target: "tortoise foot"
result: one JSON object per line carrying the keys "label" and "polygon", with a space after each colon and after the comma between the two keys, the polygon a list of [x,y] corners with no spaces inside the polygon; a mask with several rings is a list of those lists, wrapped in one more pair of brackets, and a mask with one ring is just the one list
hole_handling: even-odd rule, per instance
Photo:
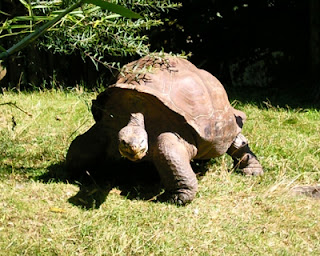
{"label": "tortoise foot", "polygon": [[264,172],[262,167],[261,165],[255,156],[249,153],[248,153],[243,156],[243,157],[235,166],[242,170],[243,173],[248,176],[259,176],[263,175]]}
{"label": "tortoise foot", "polygon": [[167,203],[173,204],[179,206],[184,206],[189,203],[194,199],[194,196],[187,194],[189,193],[179,192],[170,192],[166,191],[166,192],[157,198],[157,200],[158,202]]}
{"label": "tortoise foot", "polygon": [[178,205],[179,206],[183,206],[191,202],[193,198],[194,197],[190,197],[187,193],[172,193],[174,194],[170,194],[168,199],[167,201],[172,204]]}
{"label": "tortoise foot", "polygon": [[234,169],[241,169],[245,175],[257,176],[262,175],[264,174],[263,169],[257,158],[254,153],[250,150],[247,139],[240,133],[237,136],[227,152],[233,159],[234,161]]}

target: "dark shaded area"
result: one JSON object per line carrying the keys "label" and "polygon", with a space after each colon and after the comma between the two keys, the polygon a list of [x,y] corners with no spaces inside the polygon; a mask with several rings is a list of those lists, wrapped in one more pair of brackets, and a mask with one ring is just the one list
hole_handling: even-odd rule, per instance
{"label": "dark shaded area", "polygon": [[149,163],[133,163],[125,160],[117,163],[107,163],[101,164],[89,172],[70,175],[68,174],[64,163],[61,163],[53,165],[48,168],[48,172],[37,178],[43,182],[64,182],[74,184],[79,186],[79,192],[75,195],[69,198],[69,202],[74,205],[88,209],[98,208],[106,199],[109,193],[113,188],[117,188],[125,198],[136,200],[150,200],[158,194],[159,194],[161,190],[160,179],[153,165]]}
{"label": "dark shaded area", "polygon": [[319,40],[320,36],[319,21],[319,4],[309,4],[317,1],[281,0],[245,1],[235,0],[231,1],[213,0],[197,1],[189,0],[184,2],[183,8],[175,13],[171,13],[171,19],[166,23],[166,27],[160,31],[153,31],[151,36],[153,49],[163,48],[167,52],[178,52],[182,50],[192,53],[191,61],[199,67],[207,70],[217,77],[227,89],[229,96],[234,99],[260,103],[268,98],[272,104],[281,106],[288,105],[292,107],[319,107],[317,92],[320,92],[319,77],[320,66],[317,62],[320,47]]}
{"label": "dark shaded area", "polygon": [[[228,91],[234,92],[238,91],[245,95],[245,100],[259,101],[269,99],[272,104],[280,105],[278,99],[273,102],[273,98],[280,98],[288,104],[292,101],[302,107],[311,107],[318,104],[318,100],[320,93],[319,75],[320,61],[320,19],[318,14],[320,10],[320,3],[316,0],[305,1],[297,0],[233,0],[229,1],[217,0],[207,0],[201,1],[185,0],[181,9],[162,14],[165,25],[149,32],[152,51],[158,51],[162,49],[167,52],[192,52],[191,61],[196,65],[207,70],[217,77],[224,85]],[[67,56],[57,55],[36,49],[32,46],[7,61],[8,75],[1,81],[0,86],[22,89],[39,86],[46,80],[45,86],[50,87],[65,85],[72,87],[81,83],[91,88],[102,84],[106,86],[111,83],[113,76],[111,71],[102,66],[98,72],[90,60],[83,61],[80,56]],[[118,61],[123,64],[139,57],[137,56],[124,58],[107,56],[110,61]],[[4,46],[9,47],[12,42],[5,41]],[[14,12],[20,12],[17,4]]]}
{"label": "dark shaded area", "polygon": [[[301,94],[310,101],[316,102],[320,94],[319,77],[320,59],[319,55],[320,25],[319,11],[320,5],[317,0],[304,1],[296,0],[263,0],[259,1],[241,0],[224,1],[220,0],[207,0],[201,1],[185,0],[181,9],[163,14],[164,26],[152,30],[149,34],[152,50],[157,51],[163,49],[168,52],[192,52],[191,61],[198,66],[207,70],[219,78],[226,88],[236,88],[240,91],[248,91],[252,90],[264,94],[268,94],[264,99],[276,94],[289,98],[295,98],[299,103]],[[62,56],[39,50],[31,46],[7,61],[8,74],[1,82],[0,86],[21,89],[40,86],[45,79],[47,84],[41,85],[50,88],[59,85],[75,86],[83,82],[89,89],[101,84],[108,85],[112,79],[112,71],[100,66],[100,71],[96,71],[95,67],[89,59],[85,61],[79,56]],[[0,4],[1,9],[13,15],[20,15],[23,8],[19,2],[5,0]],[[137,57],[122,58],[109,56],[110,61],[119,61],[123,64]],[[7,48],[11,46],[13,42],[8,39],[0,43]],[[247,98],[252,97],[249,91]],[[299,91],[298,95],[292,91]],[[5,18],[2,14],[1,19]]]}
{"label": "dark shaded area", "polygon": [[79,55],[74,54],[69,56],[52,53],[37,49],[34,45],[30,45],[17,55],[12,56],[5,62],[7,69],[7,75],[0,82],[0,87],[13,88],[20,90],[27,90],[40,88],[45,89],[64,87],[68,87],[72,88],[80,85],[90,89],[110,84],[118,70],[108,69],[102,66],[98,71],[90,59],[84,59]]}
{"label": "dark shaded area", "polygon": [[[182,9],[173,14],[171,19],[177,22],[168,22],[161,32],[154,32],[150,39],[155,39],[152,45],[156,50],[163,46],[165,51],[171,51],[175,52],[182,50],[193,53],[192,62],[216,75],[225,83],[234,82],[231,72],[237,72],[232,65],[239,64],[238,71],[244,71],[245,66],[262,61],[270,71],[274,76],[282,76],[284,71],[288,74],[296,69],[302,73],[307,71],[308,60],[309,7],[307,1],[281,0],[245,1],[235,0],[231,1],[213,0],[197,1],[189,0],[184,2]],[[288,81],[289,77],[284,80]]]}
{"label": "dark shaded area", "polygon": [[[98,169],[83,174],[71,175],[68,174],[64,162],[52,165],[48,168],[48,172],[36,178],[38,180],[45,183],[58,182],[70,183],[79,186],[79,191],[68,200],[71,204],[88,209],[94,209],[99,208],[102,203],[106,200],[111,190],[115,188],[119,191],[120,195],[132,200],[144,200],[152,202],[165,202],[167,199],[166,194],[163,194],[163,187],[160,181],[160,178],[153,164],[148,162],[134,163],[124,159],[123,161],[111,164],[112,163],[107,163],[100,165]],[[208,171],[208,161],[194,161],[192,166],[199,179]]]}
{"label": "dark shaded area", "polygon": [[17,0],[1,0],[0,3],[0,10],[4,13],[0,13],[0,21],[2,21],[6,19],[9,15],[9,17],[13,17],[26,14],[25,13],[25,9],[21,3]]}
{"label": "dark shaded area", "polygon": [[228,95],[230,102],[236,101],[237,102],[254,104],[258,107],[262,109],[266,109],[272,107],[279,107],[287,109],[307,108],[316,109],[320,109],[320,103],[318,100],[312,99],[312,89],[308,89],[311,91],[307,91],[307,84],[303,84],[300,86],[293,86],[290,88],[277,88],[277,87],[265,89],[258,89],[250,88],[246,87],[241,89],[233,88],[227,88]]}
{"label": "dark shaded area", "polygon": [[[207,70],[218,78],[226,88],[228,92],[244,94],[246,100],[257,102],[268,99],[275,105],[283,105],[281,101],[288,105],[292,102],[300,107],[311,107],[319,105],[320,87],[320,14],[320,5],[318,0],[303,1],[299,0],[233,0],[229,1],[217,0],[207,0],[201,1],[185,0],[181,9],[162,14],[165,25],[147,32],[150,39],[152,51],[181,52],[192,53],[190,60],[197,66]],[[89,88],[112,83],[114,71],[100,66],[98,72],[89,59],[84,61],[79,55],[67,56],[57,55],[38,49],[33,45],[9,59],[6,63],[8,71],[7,75],[0,83],[1,87],[24,89],[43,87],[67,86],[71,87],[82,84]],[[0,7],[13,15],[20,15],[23,8],[19,8],[20,2],[4,0]],[[135,56],[125,58],[106,56],[110,62],[117,61],[123,64],[139,57]],[[6,39],[0,43],[7,48],[14,43]],[[5,18],[2,14],[1,19]]]}

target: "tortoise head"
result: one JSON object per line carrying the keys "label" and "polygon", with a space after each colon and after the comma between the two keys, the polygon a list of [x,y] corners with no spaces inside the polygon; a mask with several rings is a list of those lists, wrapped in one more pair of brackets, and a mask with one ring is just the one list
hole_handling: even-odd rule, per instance
{"label": "tortoise head", "polygon": [[118,134],[119,140],[119,151],[121,155],[127,158],[132,161],[140,160],[147,154],[148,148],[148,136],[144,126],[143,114],[137,113],[139,114],[132,114],[128,125],[121,129]]}

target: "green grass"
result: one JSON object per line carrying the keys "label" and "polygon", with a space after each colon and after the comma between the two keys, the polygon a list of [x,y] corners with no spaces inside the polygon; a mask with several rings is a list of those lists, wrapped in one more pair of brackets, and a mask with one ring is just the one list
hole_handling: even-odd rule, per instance
{"label": "green grass", "polygon": [[159,203],[138,199],[141,188],[132,188],[131,191],[138,191],[132,199],[122,187],[103,187],[95,185],[89,188],[87,195],[93,195],[93,200],[97,199],[96,193],[104,195],[98,207],[86,208],[77,206],[70,200],[79,194],[79,185],[67,182],[61,178],[49,175],[47,179],[42,179],[54,166],[63,170],[59,164],[63,162],[69,145],[76,136],[86,131],[93,123],[90,111],[90,101],[97,95],[79,89],[71,91],[43,91],[28,93],[4,92],[1,96],[0,103],[16,103],[0,105],[0,255],[320,255],[320,207],[319,200],[303,196],[294,196],[289,192],[294,186],[308,184],[312,185],[320,183],[320,148],[319,144],[320,124],[320,112],[315,109],[295,109],[275,107],[270,104],[259,105],[239,103],[237,107],[246,112],[248,118],[243,131],[248,138],[252,148],[259,157],[265,169],[265,175],[261,177],[245,177],[238,173],[228,171],[233,164],[228,155],[212,160],[208,172],[199,179],[199,191],[195,200],[185,207],[178,207],[164,203]]}

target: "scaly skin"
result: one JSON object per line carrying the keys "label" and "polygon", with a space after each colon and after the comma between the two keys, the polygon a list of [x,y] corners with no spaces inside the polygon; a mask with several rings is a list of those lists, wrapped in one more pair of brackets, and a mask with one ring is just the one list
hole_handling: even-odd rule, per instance
{"label": "scaly skin", "polygon": [[144,115],[141,113],[132,113],[128,124],[120,130],[118,134],[119,140],[119,151],[121,155],[127,158],[132,161],[136,161],[140,160],[147,154],[148,148],[148,135],[145,129],[144,120]]}
{"label": "scaly skin", "polygon": [[162,134],[158,137],[157,146],[153,154],[153,160],[166,189],[170,197],[169,202],[180,205],[184,205],[192,201],[196,194],[198,187],[197,178],[190,165],[190,160],[196,155],[197,151],[196,147],[190,144],[175,134],[168,132]]}
{"label": "scaly skin", "polygon": [[[197,153],[196,147],[187,142],[178,135],[170,132],[165,132],[158,136],[156,145],[152,151],[152,158],[169,196],[169,202],[181,205],[185,205],[193,200],[197,191],[197,181],[196,176],[191,167],[190,163],[191,159],[195,157]],[[148,139],[144,124],[144,115],[141,113],[130,114],[132,115],[127,125],[121,129],[118,135],[119,137],[119,150],[122,155],[132,161],[142,160],[142,159],[146,154],[148,147]]]}
{"label": "scaly skin", "polygon": [[254,153],[250,150],[247,139],[240,133],[235,139],[234,141],[228,150],[227,153],[233,158],[234,162],[234,167],[238,169],[241,169],[245,175],[252,175],[256,176],[263,175],[263,169],[261,165],[257,159]]}

